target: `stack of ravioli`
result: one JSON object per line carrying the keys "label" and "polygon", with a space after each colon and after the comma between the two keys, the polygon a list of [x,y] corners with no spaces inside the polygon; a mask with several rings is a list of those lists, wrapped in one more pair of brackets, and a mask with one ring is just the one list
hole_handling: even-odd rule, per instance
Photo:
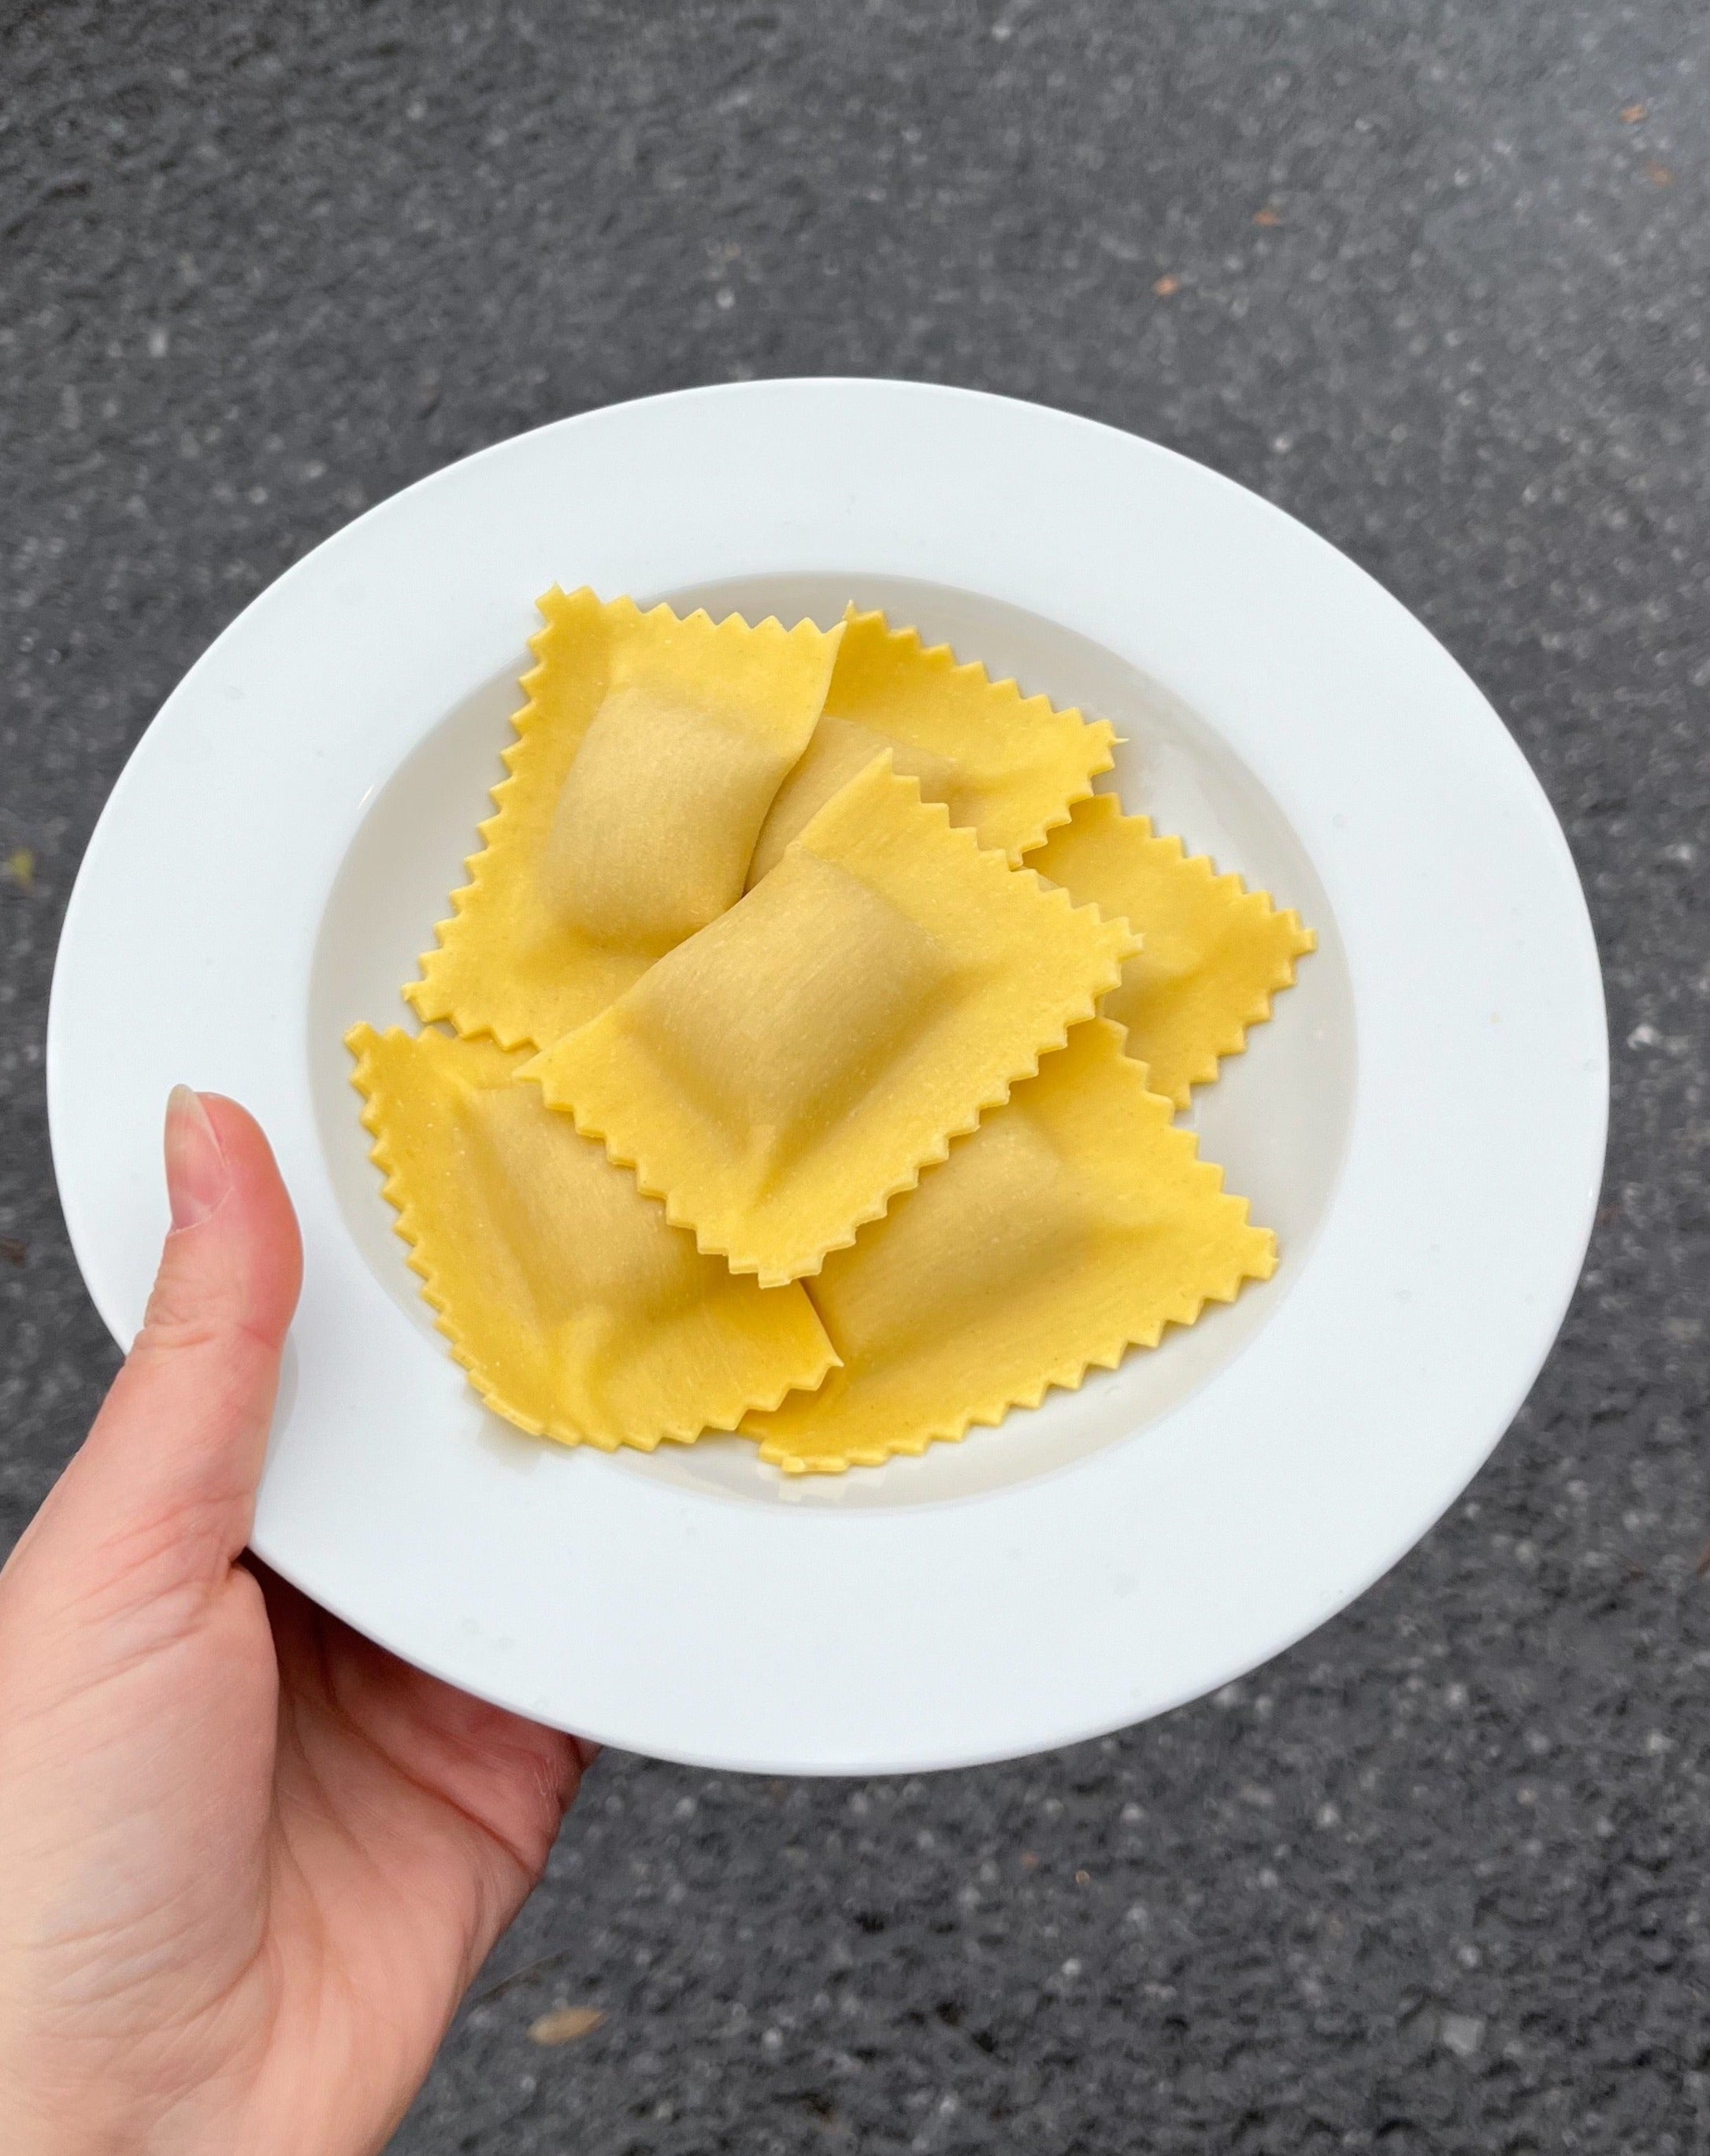
{"label": "stack of ravioli", "polygon": [[1030,1406],[1274,1271],[1276,1245],[1172,1118],[1261,1019],[1314,939],[1299,921],[1093,788],[1112,763],[1112,732],[855,608],[828,632],[552,592],[483,846],[406,996],[425,1029],[349,1034],[375,1160],[439,1327],[486,1403],[527,1432],[609,1450],[739,1430],[788,1473],[872,1466]]}

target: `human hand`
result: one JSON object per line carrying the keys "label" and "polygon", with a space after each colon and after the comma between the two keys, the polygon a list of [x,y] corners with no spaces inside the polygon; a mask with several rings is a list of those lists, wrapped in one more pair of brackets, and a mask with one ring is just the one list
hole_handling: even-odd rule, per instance
{"label": "human hand", "polygon": [[0,1573],[0,2104],[8,2156],[350,2156],[381,2148],[408,2104],[471,1977],[538,1878],[588,1758],[576,1742],[460,1693],[370,1644],[243,1555],[301,1260],[295,1218],[264,1137],[242,1108],[178,1088],[167,1111],[167,1162],[173,1220],[143,1330],[84,1445]]}

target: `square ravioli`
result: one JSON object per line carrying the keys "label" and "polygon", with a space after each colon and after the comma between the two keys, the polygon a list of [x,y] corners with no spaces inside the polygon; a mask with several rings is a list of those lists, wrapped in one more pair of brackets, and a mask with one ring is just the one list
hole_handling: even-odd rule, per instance
{"label": "square ravioli", "polygon": [[1198,1159],[1195,1137],[1173,1124],[1170,1103],[1148,1090],[1141,1067],[1123,1055],[1121,1028],[1099,1019],[1082,1026],[1024,1083],[847,1249],[831,1254],[809,1289],[840,1360],[820,1390],[745,1420],[765,1460],[790,1472],[839,1472],[961,1437],[972,1424],[997,1424],[1012,1405],[1038,1406],[1049,1386],[1078,1387],[1090,1366],[1115,1368],[1129,1346],[1155,1347],[1168,1323],[1193,1324],[1208,1301],[1232,1301],[1245,1280],[1269,1278],[1276,1265],[1275,1237],[1248,1224],[1246,1202],[1222,1193],[1220,1169]]}
{"label": "square ravioli", "polygon": [[1071,805],[1090,794],[1094,777],[1111,768],[1115,736],[1107,721],[1087,721],[1075,710],[1056,710],[1043,695],[1024,698],[1014,680],[994,682],[978,663],[958,664],[948,646],[925,647],[916,629],[891,630],[882,612],[859,612],[850,606],[822,716],[804,756],[781,787],[762,830],[747,877],[750,888],[776,865],[787,845],[837,790],[888,747],[897,772],[917,779],[924,798],[945,803],[953,824],[973,829],[982,847],[1005,852],[1012,865],[1067,817]]}
{"label": "square ravioli", "polygon": [[1027,865],[1082,901],[1126,919],[1143,940],[1101,1010],[1127,1029],[1129,1052],[1146,1065],[1150,1086],[1180,1108],[1187,1106],[1193,1086],[1215,1080],[1220,1057],[1245,1050],[1247,1029],[1271,1017],[1271,995],[1293,983],[1296,958],[1314,950],[1317,937],[1294,911],[1277,910],[1267,893],[1248,890],[1235,874],[1220,875],[1204,856],[1187,857],[1180,838],[1156,836],[1146,817],[1125,817],[1116,798],[1104,794],[1084,800]]}
{"label": "square ravioli", "polygon": [[347,1038],[386,1192],[440,1329],[487,1405],[525,1430],[568,1443],[652,1450],[662,1439],[691,1442],[706,1430],[732,1430],[750,1408],[777,1404],[791,1387],[818,1385],[835,1357],[801,1287],[766,1291],[698,1252],[690,1235],[667,1224],[662,1207],[514,1075],[522,1057],[486,1042],[357,1026]]}
{"label": "square ravioli", "polygon": [[1134,941],[1127,930],[987,851],[892,769],[884,752],[823,808],[768,876],[711,927],[677,947],[600,1015],[524,1066],[552,1108],[567,1111],[667,1204],[669,1218],[695,1229],[700,1245],[769,1286],[817,1270],[827,1250],[843,1245],[1024,1076],[1116,983]]}
{"label": "square ravioli", "polygon": [[518,738],[505,755],[510,775],[493,792],[497,814],[480,827],[485,849],[469,861],[470,877],[406,996],[424,1021],[449,1021],[465,1036],[490,1034],[503,1046],[544,1045],[598,1013],[665,952],[707,924],[740,897],[755,843],[779,785],[805,749],[822,709],[842,630],[691,615],[553,590],[540,603],[547,625],[531,644],[539,663],[521,681],[529,700],[514,721]]}

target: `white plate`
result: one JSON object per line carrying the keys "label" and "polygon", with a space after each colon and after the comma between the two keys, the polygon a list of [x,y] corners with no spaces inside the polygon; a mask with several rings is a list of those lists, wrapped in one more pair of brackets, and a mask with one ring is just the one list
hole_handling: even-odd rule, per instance
{"label": "white plate", "polygon": [[[74,1248],[98,1308],[121,1342],[138,1327],[165,1222],[158,1132],[166,1091],[180,1079],[243,1099],[269,1128],[303,1219],[308,1272],[254,1539],[270,1563],[368,1634],[474,1691],[625,1748],[728,1768],[857,1773],[962,1764],[1069,1742],[1158,1712],[1271,1656],[1348,1602],[1421,1536],[1485,1459],[1519,1405],[1556,1332],[1584,1251],[1602,1163],[1608,1081],[1601,984],[1584,905],[1559,827],[1518,751],[1468,677],[1400,605],[1327,544],[1253,495],[1158,447],[1064,413],[964,392],[881,381],[783,381],[691,392],[593,413],[495,447],[386,502],[300,562],[229,627],[172,695],[131,760],[95,831],[68,912],[49,1019],[48,1076],[55,1168]],[[783,1479],[736,1439],[617,1459],[531,1442],[484,1413],[429,1325],[367,1161],[339,1036],[358,1017],[387,1024],[485,814],[539,591],[552,583],[831,619],[851,595],[1119,726],[1123,798],[1302,910],[1321,949],[1198,1111],[1204,1148],[1282,1241],[1279,1276],[1120,1370],[926,1457],[840,1478]]]}

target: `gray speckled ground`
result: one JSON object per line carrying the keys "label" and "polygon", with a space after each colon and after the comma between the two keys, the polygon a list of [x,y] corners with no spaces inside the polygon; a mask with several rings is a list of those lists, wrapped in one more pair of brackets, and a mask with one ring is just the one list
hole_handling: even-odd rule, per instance
{"label": "gray speckled ground", "polygon": [[[609,1758],[396,2145],[403,2155],[782,2150],[1699,2150],[1709,2148],[1710,1582],[1694,1576],[1710,1523],[1705,1442],[1707,634],[1710,18],[1694,0],[1327,0],[1317,5],[1104,0],[814,0],[778,7],[536,0],[112,8],[16,0],[0,8],[0,1527],[14,1535],[82,1430],[116,1358],[77,1282],[49,1179],[41,1098],[41,1031],[57,923],[90,824],[127,751],[177,676],[249,596],[354,511],[449,459],[531,424],[615,398],[751,372],[887,372],[960,381],[1065,404],[1165,440],[1272,496],[1364,562],[1446,639],[1509,719],[1569,829],[1605,951],[1616,1047],[1611,1170],[1586,1280],[1558,1353],[1496,1461],[1422,1548],[1357,1607],[1243,1686],[1122,1738],[1006,1768],[871,1786],[745,1782]],[[604,2008],[602,2027],[562,2049],[531,2044],[531,2021],[561,2001]]]}

